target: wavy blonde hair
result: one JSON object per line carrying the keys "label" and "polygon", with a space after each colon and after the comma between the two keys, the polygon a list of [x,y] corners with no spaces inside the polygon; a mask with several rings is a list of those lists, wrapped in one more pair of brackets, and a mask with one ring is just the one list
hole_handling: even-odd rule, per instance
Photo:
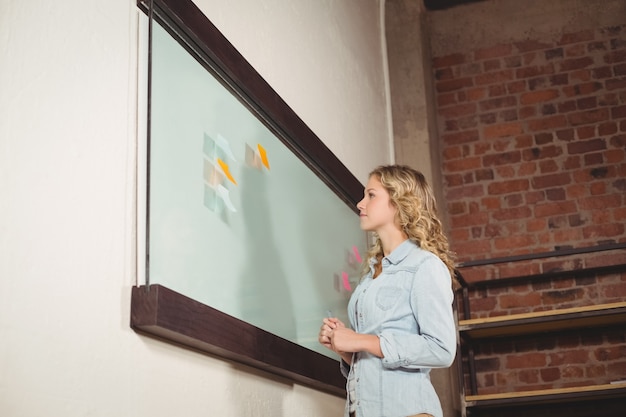
{"label": "wavy blonde hair", "polygon": [[[440,258],[448,268],[456,286],[454,254],[450,251],[448,239],[444,233],[442,224],[438,216],[435,197],[432,189],[421,172],[404,165],[388,165],[378,167],[370,173],[370,177],[376,176],[389,194],[391,203],[397,208],[396,219],[399,226],[409,238],[421,248],[434,254]],[[369,260],[373,258],[377,259],[379,267],[384,256],[381,239],[374,232],[375,242],[368,252],[364,267],[369,271]]]}

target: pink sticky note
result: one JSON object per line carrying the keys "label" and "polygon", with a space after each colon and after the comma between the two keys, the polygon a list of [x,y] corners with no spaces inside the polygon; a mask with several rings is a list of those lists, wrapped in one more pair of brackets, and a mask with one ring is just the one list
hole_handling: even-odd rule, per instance
{"label": "pink sticky note", "polygon": [[351,291],[351,288],[348,277],[349,278],[347,273],[342,271],[343,288],[347,290],[347,291]]}
{"label": "pink sticky note", "polygon": [[355,256],[358,263],[362,263],[362,259],[361,257],[358,249],[357,246],[353,246],[353,249],[352,247]]}

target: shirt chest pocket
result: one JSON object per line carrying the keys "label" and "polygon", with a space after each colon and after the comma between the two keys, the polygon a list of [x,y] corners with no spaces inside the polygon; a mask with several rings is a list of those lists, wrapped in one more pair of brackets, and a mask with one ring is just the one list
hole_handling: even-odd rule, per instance
{"label": "shirt chest pocket", "polygon": [[383,310],[388,310],[393,307],[397,303],[401,301],[402,290],[397,287],[383,287],[378,290],[375,300],[377,307]]}

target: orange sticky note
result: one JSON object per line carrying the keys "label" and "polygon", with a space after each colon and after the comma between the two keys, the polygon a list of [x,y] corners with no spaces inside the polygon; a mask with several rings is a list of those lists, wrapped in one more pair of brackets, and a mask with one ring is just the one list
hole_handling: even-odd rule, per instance
{"label": "orange sticky note", "polygon": [[218,157],[217,161],[221,168],[224,173],[229,180],[236,185],[237,185],[237,183],[230,172],[228,164],[227,164],[219,158]]}
{"label": "orange sticky note", "polygon": [[268,160],[267,153],[263,146],[259,144],[257,144],[257,149],[258,147],[260,157],[263,164],[269,171],[270,168],[269,162]]}

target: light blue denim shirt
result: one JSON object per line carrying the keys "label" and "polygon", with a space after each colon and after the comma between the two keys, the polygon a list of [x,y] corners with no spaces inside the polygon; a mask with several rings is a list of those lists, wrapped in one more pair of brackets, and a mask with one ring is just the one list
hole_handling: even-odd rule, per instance
{"label": "light blue denim shirt", "polygon": [[[356,288],[349,301],[348,310],[351,325],[355,332],[378,335],[384,359],[365,352],[354,353],[351,367],[342,361],[342,371],[354,388],[352,400],[356,406],[356,417],[404,417],[425,412],[436,417],[443,417],[439,399],[430,381],[430,368],[451,366],[456,352],[456,331],[452,308],[453,294],[450,275],[446,266],[436,255],[421,249],[410,240],[406,240],[389,255],[382,259],[382,272],[376,279],[372,279],[374,260],[370,263],[370,271]],[[350,399],[348,398],[344,416],[348,416]]]}

